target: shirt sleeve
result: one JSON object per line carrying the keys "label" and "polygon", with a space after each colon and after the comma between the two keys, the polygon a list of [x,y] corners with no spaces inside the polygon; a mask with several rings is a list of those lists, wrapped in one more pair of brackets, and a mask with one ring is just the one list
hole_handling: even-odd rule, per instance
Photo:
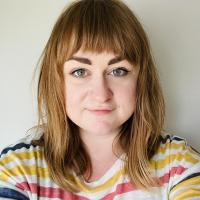
{"label": "shirt sleeve", "polygon": [[28,195],[24,190],[18,187],[17,186],[18,179],[16,175],[16,170],[20,170],[20,160],[15,156],[15,152],[11,150],[12,148],[8,147],[10,148],[6,148],[1,152],[0,157],[0,199],[4,199],[9,200],[9,199],[22,200],[29,200]]}
{"label": "shirt sleeve", "polygon": [[187,145],[186,140],[184,143],[184,147],[181,152],[176,155],[176,161],[177,159],[179,161],[179,165],[184,167],[185,171],[179,176],[174,177],[173,181],[172,182],[169,194],[169,199],[172,200],[195,200],[200,199],[200,154],[195,150],[191,147]]}

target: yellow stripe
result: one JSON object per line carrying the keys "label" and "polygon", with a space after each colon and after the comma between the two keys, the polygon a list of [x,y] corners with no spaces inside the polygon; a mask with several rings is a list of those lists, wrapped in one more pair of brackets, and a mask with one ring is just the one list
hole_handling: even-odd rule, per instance
{"label": "yellow stripe", "polygon": [[5,157],[1,159],[0,158],[0,163],[1,165],[5,165],[9,163],[9,162],[16,161],[16,159],[23,160],[27,159],[28,161],[28,159],[37,158],[42,159],[40,160],[44,159],[44,156],[43,151],[39,150],[34,150],[36,151],[24,152],[14,152]]}
{"label": "yellow stripe", "polygon": [[7,181],[10,177],[14,178],[12,177],[23,175],[21,176],[28,175],[37,175],[38,177],[47,178],[49,177],[49,173],[47,168],[44,168],[33,165],[32,166],[20,165],[9,169],[1,170],[0,173],[0,179],[4,181]]}
{"label": "yellow stripe", "polygon": [[178,150],[176,149],[186,150],[192,154],[194,154],[198,156],[199,158],[200,154],[200,153],[199,153],[195,151],[189,146],[187,145],[185,140],[183,141],[182,142],[177,144],[178,143],[167,143],[163,145],[165,146],[161,146],[161,144],[156,152],[156,154],[160,153],[164,154],[168,149],[172,150],[174,149]]}
{"label": "yellow stripe", "polygon": [[200,197],[200,190],[198,189],[199,190],[195,189],[192,189],[188,190],[174,197],[173,200],[178,200],[187,199],[193,197]]}
{"label": "yellow stripe", "polygon": [[192,185],[200,185],[200,176],[196,176],[198,177],[194,177],[186,180],[176,185],[171,191],[171,193],[175,192],[175,191],[184,187],[186,187]]}
{"label": "yellow stripe", "polygon": [[171,150],[176,149],[181,149],[182,150],[187,148],[185,147],[187,147],[185,143],[178,143],[180,144],[174,143],[168,143],[163,146],[160,145],[160,146],[156,152],[156,154],[160,153],[164,154],[169,148]]}
{"label": "yellow stripe", "polygon": [[[8,181],[9,178],[26,174],[27,175],[36,175],[39,177],[46,178],[50,178],[49,173],[47,168],[45,168],[34,166],[27,166],[22,165],[8,169],[0,171],[0,180],[4,181]],[[76,179],[76,183],[82,191],[87,192],[91,192],[93,193],[101,191],[115,184],[119,178],[125,174],[125,171],[122,169],[115,173],[111,178],[101,185],[97,186],[98,187],[91,188],[82,182],[78,179]]]}
{"label": "yellow stripe", "polygon": [[96,187],[92,188],[82,182],[78,179],[75,180],[78,182],[76,182],[79,187],[80,189],[81,187],[81,191],[93,193],[101,191],[108,188],[116,183],[119,178],[125,174],[125,173],[124,169],[122,169],[120,170],[116,173],[109,179],[104,183]]}
{"label": "yellow stripe", "polygon": [[199,160],[195,158],[189,153],[184,154],[180,153],[176,154],[174,154],[167,156],[166,157],[166,158],[155,161],[156,160],[150,160],[150,165],[152,169],[159,169],[163,168],[168,165],[172,163],[175,160],[179,161],[184,160],[193,164],[195,164],[199,162]]}

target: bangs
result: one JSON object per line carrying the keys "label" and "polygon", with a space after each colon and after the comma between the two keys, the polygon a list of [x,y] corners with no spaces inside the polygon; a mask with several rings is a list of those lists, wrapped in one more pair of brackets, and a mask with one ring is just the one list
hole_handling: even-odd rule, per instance
{"label": "bangs", "polygon": [[104,51],[111,52],[123,57],[131,62],[131,63],[138,64],[141,54],[140,42],[137,41],[137,36],[134,29],[133,20],[127,19],[125,14],[115,5],[110,3],[109,5],[108,1],[99,0],[95,1],[90,0],[84,2],[84,5],[81,5],[83,2],[79,2],[75,4],[70,9],[65,17],[64,27],[64,40],[62,44],[67,52],[67,57],[70,57],[80,49],[84,51],[91,51],[95,52],[100,53]]}

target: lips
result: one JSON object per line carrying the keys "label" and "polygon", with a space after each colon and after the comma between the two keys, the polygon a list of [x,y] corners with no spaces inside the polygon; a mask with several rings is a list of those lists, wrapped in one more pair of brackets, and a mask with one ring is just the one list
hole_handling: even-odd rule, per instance
{"label": "lips", "polygon": [[92,109],[89,111],[111,111],[111,109]]}
{"label": "lips", "polygon": [[94,114],[101,115],[110,113],[112,110],[110,109],[90,109],[87,111],[89,111]]}

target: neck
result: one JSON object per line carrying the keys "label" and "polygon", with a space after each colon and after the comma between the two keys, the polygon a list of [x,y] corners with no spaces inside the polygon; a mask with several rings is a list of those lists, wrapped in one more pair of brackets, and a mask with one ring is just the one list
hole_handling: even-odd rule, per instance
{"label": "neck", "polygon": [[81,136],[81,137],[88,153],[91,158],[91,160],[108,160],[119,155],[121,155],[122,151],[118,143],[117,144],[117,139],[115,142],[115,138],[117,134],[111,134],[97,135],[84,132],[84,134],[82,131]]}
{"label": "neck", "polygon": [[88,171],[84,174],[84,178],[88,181],[92,181],[97,180],[113,165],[118,158],[123,152],[120,146],[117,142],[117,139],[115,142],[115,136],[116,138],[117,134],[110,134],[112,133],[106,134],[101,134],[103,135],[98,134],[94,134],[86,132],[81,132],[81,138],[84,144],[85,144],[86,150],[89,155],[91,160],[92,170],[92,174],[93,175],[89,176],[89,171]]}

